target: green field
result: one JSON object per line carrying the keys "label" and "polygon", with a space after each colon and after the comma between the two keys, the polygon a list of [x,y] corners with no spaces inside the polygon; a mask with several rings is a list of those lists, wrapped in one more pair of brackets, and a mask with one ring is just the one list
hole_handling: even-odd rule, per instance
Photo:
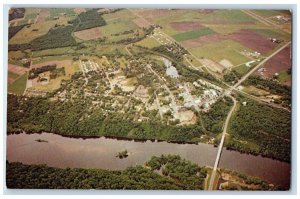
{"label": "green field", "polygon": [[160,43],[159,43],[153,38],[148,37],[136,43],[135,44],[143,47],[152,48],[160,46]]}
{"label": "green field", "polygon": [[291,81],[291,75],[286,72],[288,71],[281,71],[280,73],[279,71],[278,81],[283,84],[289,81]]}
{"label": "green field", "polygon": [[13,73],[9,71],[8,72],[8,77],[13,79],[17,79],[19,76],[18,74]]}
{"label": "green field", "polygon": [[22,95],[26,87],[27,77],[27,73],[21,76],[15,81],[11,84],[8,85],[8,91],[15,94],[20,95]]}
{"label": "green field", "polygon": [[73,48],[71,47],[65,47],[61,48],[57,48],[42,50],[37,51],[33,51],[32,56],[33,58],[38,57],[46,56],[61,55],[70,54],[75,52]]}
{"label": "green field", "polygon": [[241,65],[236,67],[232,70],[234,70],[239,74],[243,75],[249,71],[250,69],[250,67],[248,67],[245,65]]}
{"label": "green field", "polygon": [[287,11],[281,10],[253,10],[251,11],[263,17],[270,17],[278,15],[283,15],[281,14],[287,13]]}
{"label": "green field", "polygon": [[211,34],[215,33],[214,32],[212,29],[208,28],[203,28],[203,29],[191,31],[177,34],[173,36],[174,39],[178,41],[182,41],[186,40],[193,39],[203,36]]}
{"label": "green field", "polygon": [[256,22],[256,20],[251,17],[240,10],[217,10],[213,12],[204,16],[204,17],[199,20],[202,21],[205,23],[214,23],[212,24],[221,23],[232,24],[245,23],[249,24],[248,23],[252,24]]}
{"label": "green field", "polygon": [[25,19],[27,20],[31,19],[35,19],[40,11],[40,9],[38,8],[29,8],[31,9],[26,8],[25,11]]}
{"label": "green field", "polygon": [[77,14],[75,13],[73,8],[51,8],[49,9],[50,13],[50,17],[52,18],[58,16],[62,16],[64,14],[69,15],[73,15]]}
{"label": "green field", "polygon": [[192,48],[189,50],[199,58],[203,58],[202,57],[211,59],[217,62],[221,61],[222,59],[226,59],[230,61],[233,65],[237,65],[248,61],[250,60],[246,57],[240,54],[239,52],[245,49],[249,51],[249,49],[243,46],[238,43],[231,40],[223,40],[223,41],[216,43],[208,44],[200,47],[194,48]]}
{"label": "green field", "polygon": [[280,30],[266,29],[250,29],[253,31],[263,36],[268,37],[274,37],[280,39],[286,40],[290,40],[291,39],[291,35]]}

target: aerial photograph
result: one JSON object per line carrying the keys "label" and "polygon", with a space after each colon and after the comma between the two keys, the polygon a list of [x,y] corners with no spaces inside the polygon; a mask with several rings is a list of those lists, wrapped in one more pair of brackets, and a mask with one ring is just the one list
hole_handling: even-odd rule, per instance
{"label": "aerial photograph", "polygon": [[8,45],[7,76],[6,163],[5,186],[9,189],[61,189],[102,190],[180,190],[225,191],[229,190],[244,191],[288,191],[291,187],[291,144],[292,130],[291,126],[292,98],[292,10],[228,9],[120,8],[62,8],[16,7],[10,9],[8,15]]}

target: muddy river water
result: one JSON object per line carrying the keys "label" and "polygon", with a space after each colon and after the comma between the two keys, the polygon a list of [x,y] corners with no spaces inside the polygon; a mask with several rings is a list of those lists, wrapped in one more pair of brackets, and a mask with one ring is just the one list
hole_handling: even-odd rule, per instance
{"label": "muddy river water", "polygon": [[[17,161],[27,164],[46,164],[50,166],[63,168],[67,167],[94,168],[98,168],[114,170],[123,169],[127,168],[128,166],[141,165],[148,160],[154,155],[169,154],[177,154],[186,159],[196,163],[201,166],[213,166],[217,152],[217,148],[207,144],[178,144],[163,142],[153,142],[149,141],[143,142],[139,142],[124,140],[109,139],[104,137],[87,139],[77,138],[70,138],[48,133],[40,134],[25,134],[11,135],[7,136],[7,160],[11,162]],[[245,174],[257,176],[269,182],[287,187],[290,185],[290,164],[258,156],[243,154],[233,151],[229,151],[224,149],[221,156],[219,167],[237,171]],[[126,149],[130,154],[126,159],[120,159],[116,157],[117,153]],[[44,140],[48,142],[36,142],[37,139]]]}

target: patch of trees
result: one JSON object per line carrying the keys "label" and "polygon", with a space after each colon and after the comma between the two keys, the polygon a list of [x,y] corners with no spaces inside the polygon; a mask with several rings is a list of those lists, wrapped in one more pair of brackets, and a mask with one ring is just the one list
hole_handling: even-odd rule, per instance
{"label": "patch of trees", "polygon": [[6,165],[7,170],[6,179],[7,187],[11,189],[117,189],[121,190],[125,189],[130,190],[171,190],[194,189],[199,189],[196,185],[187,187],[184,183],[172,179],[158,174],[141,166],[130,167],[122,171],[113,171],[101,169],[93,169],[71,168],[62,169],[60,168],[49,167],[45,165],[27,165],[20,163],[11,163],[7,162]]}
{"label": "patch of trees", "polygon": [[209,131],[215,134],[219,134],[222,132],[222,128],[226,119],[227,116],[233,104],[232,100],[228,97],[225,96],[224,98],[219,100],[211,106],[211,107],[208,112],[202,114],[202,118],[205,128]]}
{"label": "patch of trees", "polygon": [[106,23],[102,16],[101,15],[96,9],[93,9],[86,12],[80,13],[76,19],[70,22],[71,23],[72,23],[75,28],[74,32],[75,31],[78,31],[88,29],[97,27],[106,25]]}
{"label": "patch of trees", "polygon": [[253,85],[256,87],[263,89],[268,90],[275,94],[282,95],[283,97],[282,102],[288,105],[291,103],[291,89],[289,86],[280,84],[274,80],[270,79],[265,79],[259,76],[250,76],[245,83],[247,85]]}
{"label": "patch of trees", "polygon": [[164,140],[178,142],[193,142],[203,134],[200,123],[200,121],[193,125],[184,126],[179,126],[163,124],[159,119],[150,118],[151,120],[140,122],[133,122],[134,113],[128,113],[124,114],[114,113],[107,115],[100,110],[94,110],[89,113],[89,103],[80,99],[72,102],[49,101],[45,98],[39,97],[29,97],[17,96],[9,94],[8,99],[7,134],[23,131],[30,133],[50,132],[68,136],[106,136],[123,138],[142,139],[151,139]]}
{"label": "patch of trees", "polygon": [[14,20],[12,19],[23,18],[25,13],[25,8],[11,8],[11,10],[9,12],[9,21]]}
{"label": "patch of trees", "polygon": [[[126,45],[131,43],[135,43],[144,39],[147,35],[151,34],[155,27],[153,26],[148,27],[150,28],[143,28],[143,32],[145,32],[141,35],[138,34],[133,36],[134,37],[123,39],[115,42],[111,42],[117,44],[122,44]],[[129,31],[124,31],[127,32],[131,32]],[[132,30],[131,30],[132,32],[134,31]]]}
{"label": "patch of trees", "polygon": [[8,36],[9,40],[15,35],[22,29],[26,26],[28,25],[26,24],[17,26],[9,27],[9,31]]}
{"label": "patch of trees", "polygon": [[177,44],[175,43],[167,45],[163,45],[156,47],[152,48],[152,50],[166,55],[173,58],[175,60],[179,62],[182,62],[184,53],[185,54],[187,54],[187,51],[183,48]]}
{"label": "patch of trees", "polygon": [[76,43],[75,39],[71,35],[73,31],[73,26],[58,26],[58,27],[50,29],[47,34],[42,36],[35,39],[30,42],[31,48],[33,50],[42,50],[47,49],[64,47],[76,45]]}
{"label": "patch of trees", "polygon": [[166,176],[179,182],[182,183],[181,185],[186,187],[186,189],[194,189],[203,190],[204,181],[206,177],[207,173],[206,169],[199,167],[198,165],[186,160],[182,160],[179,155],[162,155],[159,157],[153,156],[145,165],[154,171],[158,171],[162,173],[163,176]]}
{"label": "patch of trees", "polygon": [[37,77],[38,77],[38,75],[44,72],[48,71],[52,71],[56,69],[56,64],[51,64],[53,65],[46,65],[38,68],[34,68],[29,71],[29,74],[28,79],[33,79]]}
{"label": "patch of trees", "polygon": [[224,75],[223,77],[225,81],[230,83],[232,82],[236,82],[243,76],[234,70],[231,70],[231,71],[225,74]]}
{"label": "patch of trees", "polygon": [[50,70],[50,79],[55,79],[60,76],[64,76],[65,74],[65,68],[63,67],[59,68],[57,68],[53,70]]}
{"label": "patch of trees", "polygon": [[[242,152],[254,154],[261,154],[265,156],[288,162],[290,161],[290,155],[291,145],[290,141],[291,137],[291,114],[287,111],[262,104],[252,101],[241,99],[247,101],[247,106],[240,106],[239,110],[235,114],[230,125],[230,129],[232,137],[225,146],[229,149],[233,149],[238,150]],[[258,147],[254,148],[247,144],[248,142],[253,143]]]}

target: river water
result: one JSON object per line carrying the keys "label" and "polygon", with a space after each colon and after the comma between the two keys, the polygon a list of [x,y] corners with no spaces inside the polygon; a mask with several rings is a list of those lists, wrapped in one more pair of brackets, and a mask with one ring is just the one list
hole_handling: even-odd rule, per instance
{"label": "river water", "polygon": [[[46,164],[50,166],[64,168],[68,167],[87,168],[98,168],[114,170],[124,169],[129,166],[142,165],[154,155],[169,154],[176,154],[201,166],[213,166],[217,152],[217,148],[207,144],[178,144],[163,142],[138,142],[123,140],[109,139],[104,137],[87,139],[77,138],[71,138],[49,133],[44,133],[40,134],[25,134],[11,135],[7,136],[7,160],[11,162],[19,161],[25,164]],[[229,151],[224,149],[221,156],[219,167],[237,171],[245,174],[257,176],[271,183],[281,185],[285,187],[289,187],[290,181],[290,164],[258,156],[243,154],[233,151]],[[120,159],[116,157],[117,153],[126,149],[130,155],[124,159]],[[36,139],[45,140],[49,142],[37,142]]]}

